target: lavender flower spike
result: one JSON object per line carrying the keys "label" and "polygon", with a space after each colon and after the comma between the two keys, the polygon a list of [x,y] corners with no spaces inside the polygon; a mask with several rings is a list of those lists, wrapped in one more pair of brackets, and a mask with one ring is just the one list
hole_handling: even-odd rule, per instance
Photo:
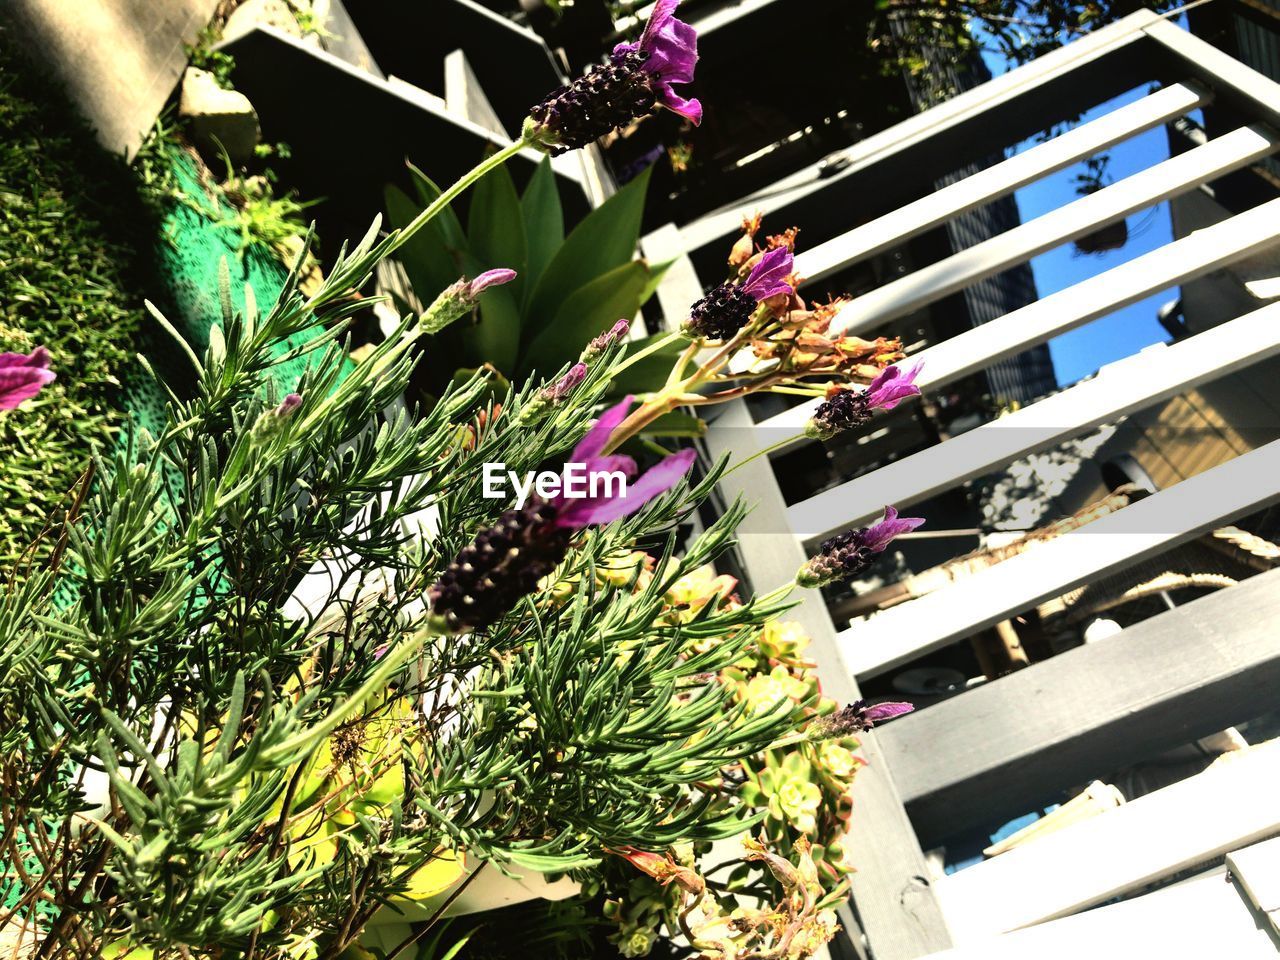
{"label": "lavender flower spike", "polygon": [[867,527],[846,532],[825,540],[821,545],[818,553],[803,565],[797,575],[796,582],[801,587],[815,588],[840,580],[847,580],[867,569],[878,554],[884,551],[895,537],[915,529],[925,522],[923,518],[900,518],[895,507],[886,506],[883,519]]}
{"label": "lavender flower spike", "polygon": [[507,268],[495,268],[481,272],[467,284],[466,296],[474,301],[484,291],[490,287],[505,284],[514,280],[518,274],[515,270]]}
{"label": "lavender flower spike", "polygon": [[51,357],[46,347],[38,346],[30,354],[0,353],[0,410],[14,409],[26,400],[36,396],[45,386],[56,378],[56,374],[48,369]]}
{"label": "lavender flower spike", "polygon": [[779,247],[765,253],[751,270],[745,281],[740,284],[728,280],[714,288],[691,307],[689,319],[681,327],[688,336],[711,340],[726,340],[738,333],[749,321],[761,302],[777,295],[792,292],[792,287],[787,279],[793,272],[793,256],[787,248]]}
{"label": "lavender flower spike", "polygon": [[593,360],[614,344],[625,338],[630,328],[630,321],[626,319],[619,319],[609,330],[602,333],[591,340],[580,356],[580,361],[589,362]]}
{"label": "lavender flower spike", "polygon": [[695,29],[673,16],[679,0],[659,0],[638,43],[620,43],[614,48],[606,64],[592,67],[582,77],[553,92],[531,110],[524,126],[524,136],[554,153],[583,146],[649,113],[658,104],[698,124],[703,112],[697,99],[686,100],[675,92],[673,85],[692,82],[697,57]]}
{"label": "lavender flower spike", "polygon": [[481,294],[489,288],[508,283],[517,277],[516,271],[508,268],[496,268],[479,273],[472,281],[463,277],[440,293],[422,315],[420,321],[422,332],[428,334],[437,333],[472,310],[476,305]]}
{"label": "lavender flower spike", "polygon": [[818,407],[804,429],[805,435],[815,439],[826,440],[840,433],[868,423],[874,409],[891,409],[904,399],[921,394],[914,381],[923,366],[919,363],[906,371],[896,366],[885,367],[864,391],[840,389],[830,394]]}
{"label": "lavender flower spike", "polygon": [[815,741],[853,735],[873,728],[875,724],[913,711],[914,705],[904,702],[885,702],[873,705],[864,700],[856,700],[833,714],[818,718],[811,722],[806,730],[806,740]]}
{"label": "lavender flower spike", "polygon": [[569,462],[582,465],[584,474],[619,472],[629,481],[626,485],[599,485],[603,490],[583,496],[568,496],[567,473],[559,493],[548,499],[533,498],[525,507],[506,511],[496,524],[482,531],[451,562],[428,593],[432,623],[436,628],[455,633],[486,628],[499,620],[564,560],[573,537],[586,526],[607,523],[627,516],[673,486],[689,471],[697,453],[691,448],[667,457],[637,478],[638,467],[629,456],[603,454],[613,432],[623,422],[634,399],[629,396],[605,413],[575,448]]}
{"label": "lavender flower spike", "polygon": [[553,403],[564,399],[585,380],[587,372],[587,364],[580,362],[572,367],[556,382],[545,388],[541,394],[543,400]]}

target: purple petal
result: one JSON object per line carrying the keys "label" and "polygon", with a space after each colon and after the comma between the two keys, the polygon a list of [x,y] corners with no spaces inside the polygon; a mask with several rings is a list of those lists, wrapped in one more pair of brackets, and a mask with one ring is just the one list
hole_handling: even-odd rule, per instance
{"label": "purple petal", "polygon": [[40,345],[29,354],[7,353],[0,354],[0,410],[14,409],[24,401],[37,395],[44,386],[56,379],[56,374],[47,368],[50,362],[49,350]]}
{"label": "purple petal", "polygon": [[924,518],[900,518],[895,507],[886,505],[884,512],[884,518],[867,528],[862,538],[864,547],[874,552],[882,552],[896,536],[913,530],[925,523]]}
{"label": "purple petal", "polygon": [[660,87],[660,92],[658,100],[663,106],[691,121],[695,126],[700,124],[702,117],[702,107],[699,100],[695,98],[686,100],[675,93],[669,84],[663,83]]}
{"label": "purple petal", "polygon": [[507,268],[495,268],[483,272],[476,276],[468,285],[468,293],[473,298],[477,296],[487,288],[508,283],[515,279],[517,275],[517,271]]}
{"label": "purple petal", "polygon": [[913,711],[915,706],[906,702],[884,702],[863,708],[863,717],[865,721],[869,725],[893,718]]}
{"label": "purple petal", "polygon": [[923,364],[918,362],[913,368],[903,369],[896,366],[886,367],[869,385],[866,392],[869,405],[874,408],[893,409],[900,401],[909,397],[919,395],[920,391],[913,381],[919,374]]}
{"label": "purple petal", "polygon": [[546,399],[554,401],[564,399],[586,379],[587,367],[586,363],[579,362],[569,369],[567,373],[543,392]]}
{"label": "purple petal", "polygon": [[793,255],[786,247],[779,247],[765,253],[749,274],[743,289],[758,301],[783,293],[791,293],[792,289],[786,279],[793,271]]}
{"label": "purple petal", "polygon": [[593,500],[585,499],[574,501],[571,507],[563,511],[557,519],[557,525],[579,528],[591,524],[603,524],[632,514],[649,501],[670,489],[688,472],[697,456],[696,449],[687,448],[664,459],[644,473],[636,482],[628,485],[625,497]]}
{"label": "purple petal", "polygon": [[607,444],[612,433],[626,417],[629,409],[634,400],[634,396],[628,395],[619,403],[603,413],[591,429],[575,448],[571,456],[571,462],[587,462],[598,456]]}
{"label": "purple petal", "polygon": [[645,70],[667,83],[687,83],[692,81],[697,60],[697,34],[694,27],[673,17],[677,3],[661,0],[655,7],[638,48],[650,55],[643,66]]}
{"label": "purple petal", "polygon": [[296,393],[289,393],[282,401],[274,411],[275,415],[279,417],[286,417],[293,413],[301,403],[302,399],[300,395]]}

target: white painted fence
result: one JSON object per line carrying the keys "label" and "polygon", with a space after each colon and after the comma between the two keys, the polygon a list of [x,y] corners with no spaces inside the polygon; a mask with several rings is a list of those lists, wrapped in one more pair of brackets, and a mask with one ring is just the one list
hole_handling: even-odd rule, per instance
{"label": "white painted fence", "polygon": [[[698,277],[694,264],[722,264],[741,214],[760,209],[780,228],[802,213],[873,194],[875,185],[937,169],[938,155],[973,138],[989,143],[1055,102],[1095,95],[1095,105],[1146,81],[1160,81],[1145,95],[1056,137],[859,224],[798,254],[797,273],[820,282],[1078,161],[1204,107],[1226,107],[1239,125],[1084,197],[855,297],[836,318],[834,327],[868,336],[975,283],[1167,199],[1186,194],[1278,152],[1280,86],[1145,10],[851,147],[834,177],[799,170],[759,196],[680,228],[667,227],[644,238],[645,253],[656,261],[679,257],[658,294],[669,325],[681,322],[688,305],[721,276]],[[894,781],[894,761],[871,734],[864,745],[871,765],[857,786],[853,924],[872,958],[905,960],[959,947],[945,956],[1112,955],[1097,945],[1124,928],[1184,908],[1193,893],[1223,928],[1196,943],[1240,944],[1238,956],[1263,956],[1272,941],[1241,925],[1250,914],[1235,891],[1183,886],[1063,923],[1062,932],[1003,934],[1069,914],[1280,830],[1278,745],[940,881],[932,882],[902,799],[913,785]],[[1023,457],[1280,354],[1280,304],[1257,303],[1253,311],[1173,344],[1146,349],[1055,395],[787,506],[768,458],[760,458],[726,478],[725,496],[743,492],[760,505],[742,529],[741,560],[754,587],[766,590],[793,573],[817,539],[871,520],[886,502],[905,507],[997,470]],[[953,585],[853,624],[834,625],[820,598],[808,598],[798,615],[814,637],[826,692],[843,700],[859,695],[858,682],[891,669],[1280,500],[1280,442],[1276,440]],[[927,393],[1165,289],[1190,282],[1280,246],[1280,198],[1261,204],[983,325],[927,347],[920,384]],[[787,452],[810,442],[798,433],[817,401],[756,422],[742,403],[725,410],[709,430],[708,452],[744,455],[776,445]],[[1087,703],[1057,703],[1051,690],[1034,708],[1057,710],[1087,726]],[[1136,711],[1187,693],[1154,688],[1134,692]],[[896,748],[928,752],[929,743],[909,743],[909,716],[896,729]],[[1255,659],[1280,662],[1280,636]],[[992,724],[1017,723],[1016,716],[981,718]],[[1150,943],[1177,944],[1162,931]]]}

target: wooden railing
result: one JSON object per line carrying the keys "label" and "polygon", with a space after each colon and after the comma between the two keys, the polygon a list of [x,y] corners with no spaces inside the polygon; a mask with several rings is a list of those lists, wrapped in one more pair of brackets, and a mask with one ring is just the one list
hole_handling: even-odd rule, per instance
{"label": "wooden railing", "polygon": [[[853,905],[844,918],[865,951],[878,960],[908,960],[1067,915],[1280,830],[1280,807],[1255,792],[1280,787],[1277,750],[1260,749],[1238,767],[1203,774],[1020,850],[935,882],[921,850],[997,815],[1012,816],[1059,790],[1276,707],[1280,632],[1269,628],[1280,600],[1280,574],[1265,574],[1145,621],[1102,643],[1081,646],[901,719],[863,742],[869,765],[856,783]],[[1280,86],[1156,15],[1143,11],[853,146],[830,177],[803,170],[734,209],[646,236],[644,252],[655,261],[677,258],[658,295],[666,321],[676,325],[705,286],[718,282],[741,215],[759,209],[779,227],[831,219],[833,209],[847,211],[852,228],[826,230],[798,257],[797,272],[812,282],[824,280],[1093,154],[1201,108],[1220,108],[1239,125],[1107,187],[859,295],[835,318],[835,328],[872,335],[968,286],[1170,198],[1188,194],[1274,154],[1280,146]],[[1280,304],[1259,304],[1228,322],[1104,367],[1098,376],[789,505],[784,501],[771,457],[761,457],[725,478],[723,496],[745,494],[758,505],[741,529],[739,557],[753,587],[767,589],[791,577],[820,537],[872,520],[887,502],[906,508],[1037,452],[1280,354]],[[834,624],[820,596],[809,596],[797,613],[813,639],[826,693],[848,701],[863,682],[1115,571],[1122,570],[1280,500],[1280,442],[1275,440],[940,590],[849,625]],[[920,384],[926,394],[1170,287],[1186,284],[1280,245],[1280,200],[1271,200],[926,349]],[[723,409],[708,433],[708,454],[746,454],[777,445],[775,459],[811,442],[798,432],[815,405],[807,402],[757,422],[740,402]],[[1147,95],[923,196],[919,188],[1148,82]]]}

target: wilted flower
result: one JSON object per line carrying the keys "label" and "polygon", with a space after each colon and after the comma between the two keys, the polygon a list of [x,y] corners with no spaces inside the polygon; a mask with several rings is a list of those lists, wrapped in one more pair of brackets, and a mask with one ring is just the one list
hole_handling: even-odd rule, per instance
{"label": "wilted flower", "polygon": [[793,260],[791,252],[782,247],[764,253],[741,284],[729,280],[712,289],[691,307],[689,319],[683,324],[683,331],[690,336],[713,340],[728,339],[738,332],[750,319],[760,302],[781,294],[790,295],[793,291],[788,279],[792,272]]}
{"label": "wilted flower", "polygon": [[624,847],[617,850],[609,851],[624,858],[637,868],[665,886],[673,882],[688,894],[699,895],[705,888],[705,880],[693,869],[679,864],[669,855],[665,856],[640,850],[633,847]]}
{"label": "wilted flower", "polygon": [[41,389],[56,378],[56,374],[48,368],[51,360],[49,351],[44,346],[38,346],[30,354],[0,353],[0,410],[14,409],[24,401],[37,395]]}
{"label": "wilted flower", "polygon": [[879,553],[883,552],[895,537],[915,529],[925,522],[923,518],[899,518],[896,508],[886,505],[883,519],[867,527],[846,532],[827,539],[820,545],[819,552],[803,565],[796,578],[798,585],[811,588],[850,578],[865,570]]}
{"label": "wilted flower", "polygon": [[872,729],[875,724],[913,711],[915,706],[906,702],[884,702],[873,705],[861,699],[849,704],[836,713],[818,718],[811,722],[806,731],[807,740],[817,741],[849,736]]}
{"label": "wilted flower", "polygon": [[918,364],[907,370],[894,366],[886,367],[865,390],[858,391],[838,388],[830,390],[826,399],[821,403],[804,429],[805,435],[815,439],[827,440],[841,432],[855,428],[868,422],[874,409],[893,409],[901,400],[921,394],[914,382],[922,366]]}
{"label": "wilted flower", "polygon": [[[480,532],[449,565],[428,593],[436,625],[453,632],[490,626],[536,588],[539,581],[553,571],[565,557],[574,534],[590,525],[606,523],[632,514],[650,500],[671,488],[688,472],[697,454],[691,447],[667,457],[616,493],[570,498],[562,491],[550,500],[535,498],[522,508],[509,510],[492,526]],[[604,413],[572,453],[569,463],[582,464],[587,474],[619,471],[630,480],[639,470],[630,456],[603,453],[614,430],[625,418],[634,398],[629,396]]]}
{"label": "wilted flower", "polygon": [[420,322],[423,332],[429,334],[438,332],[466,314],[475,307],[481,294],[489,288],[511,282],[518,275],[514,269],[496,268],[481,273],[469,281],[463,277],[440,293],[422,315]]}
{"label": "wilted flower", "polygon": [[556,90],[530,111],[524,134],[554,152],[585,146],[616,129],[625,126],[649,113],[655,105],[662,105],[696,124],[700,123],[703,109],[696,99],[686,100],[675,92],[672,85],[692,82],[697,57],[695,28],[673,17],[679,0],[658,0],[639,42],[617,44],[605,64],[594,66],[573,82]]}

